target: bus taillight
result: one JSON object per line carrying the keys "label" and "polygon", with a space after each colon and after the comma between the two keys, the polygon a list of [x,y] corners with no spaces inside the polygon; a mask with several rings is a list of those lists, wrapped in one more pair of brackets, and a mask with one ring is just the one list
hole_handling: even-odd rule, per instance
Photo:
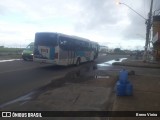
{"label": "bus taillight", "polygon": [[58,59],[58,53],[55,53],[55,59]]}

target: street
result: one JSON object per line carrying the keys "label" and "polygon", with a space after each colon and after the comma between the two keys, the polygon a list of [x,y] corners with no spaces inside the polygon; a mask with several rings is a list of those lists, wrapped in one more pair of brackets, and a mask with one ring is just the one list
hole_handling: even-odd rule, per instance
{"label": "street", "polygon": [[[65,67],[59,66],[55,66],[47,64],[45,64],[35,63],[31,61],[15,60],[17,61],[1,62],[0,65],[0,95],[1,93],[0,100],[0,105],[1,105],[7,102],[15,99],[43,86],[46,85],[51,82],[51,81],[65,76],[66,74],[75,69],[79,69],[81,67],[85,67],[83,66],[87,65],[91,63],[85,63],[78,67],[72,66]],[[97,59],[95,60],[95,64],[103,63],[104,62],[115,59],[127,57],[128,56],[116,55],[102,55]]]}

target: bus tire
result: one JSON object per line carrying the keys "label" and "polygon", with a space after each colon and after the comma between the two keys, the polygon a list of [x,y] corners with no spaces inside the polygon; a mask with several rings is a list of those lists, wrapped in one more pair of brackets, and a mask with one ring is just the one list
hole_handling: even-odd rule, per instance
{"label": "bus tire", "polygon": [[76,66],[79,66],[80,64],[80,58],[78,58],[76,62]]}

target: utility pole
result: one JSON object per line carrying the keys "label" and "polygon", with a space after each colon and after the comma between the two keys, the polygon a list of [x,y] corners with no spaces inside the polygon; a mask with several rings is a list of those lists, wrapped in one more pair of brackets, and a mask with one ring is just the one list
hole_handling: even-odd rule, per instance
{"label": "utility pole", "polygon": [[145,49],[143,57],[143,61],[146,62],[147,58],[147,53],[148,47],[150,36],[149,37],[150,33],[151,26],[152,12],[153,4],[153,0],[151,0],[151,2],[150,11],[148,15],[148,19],[146,21],[146,36]]}

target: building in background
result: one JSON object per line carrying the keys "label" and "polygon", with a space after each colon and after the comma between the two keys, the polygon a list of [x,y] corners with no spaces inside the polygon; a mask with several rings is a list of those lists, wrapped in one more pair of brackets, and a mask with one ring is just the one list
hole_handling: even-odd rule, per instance
{"label": "building in background", "polygon": [[107,54],[109,51],[108,47],[106,46],[100,46],[99,51],[99,53]]}
{"label": "building in background", "polygon": [[160,16],[153,16],[153,37],[152,41],[153,45],[153,54],[154,60],[159,61],[160,61]]}

